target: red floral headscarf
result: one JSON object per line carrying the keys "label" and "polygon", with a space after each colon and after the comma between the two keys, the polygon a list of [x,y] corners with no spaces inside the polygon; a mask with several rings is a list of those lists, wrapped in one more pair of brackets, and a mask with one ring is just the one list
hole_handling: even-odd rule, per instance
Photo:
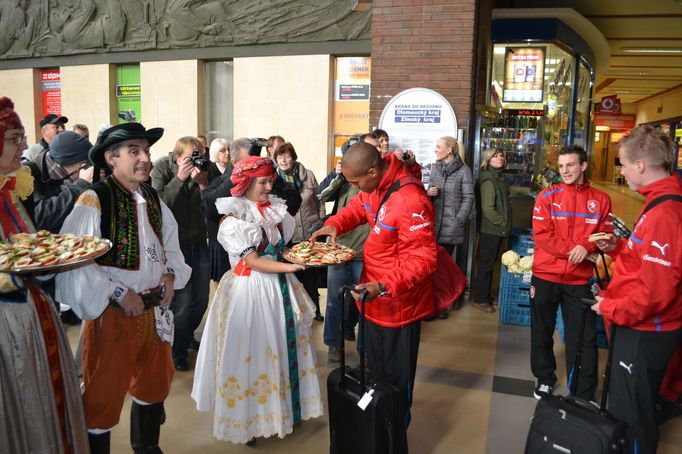
{"label": "red floral headscarf", "polygon": [[242,197],[248,190],[254,178],[259,177],[277,176],[274,172],[274,168],[272,162],[269,158],[256,156],[252,156],[240,161],[235,165],[230,179],[234,186],[231,190],[232,197]]}
{"label": "red floral headscarf", "polygon": [[[2,97],[0,100],[0,139],[4,139],[5,131],[9,129],[23,129],[23,126],[19,117],[14,110],[14,105],[10,98],[6,97]],[[4,147],[4,140],[0,140],[0,155],[1,157]]]}

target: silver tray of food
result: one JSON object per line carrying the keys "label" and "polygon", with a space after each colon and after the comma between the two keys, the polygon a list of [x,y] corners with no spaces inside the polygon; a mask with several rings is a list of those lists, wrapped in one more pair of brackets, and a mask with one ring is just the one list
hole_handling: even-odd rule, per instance
{"label": "silver tray of food", "polygon": [[300,243],[284,250],[281,256],[286,260],[292,263],[299,264],[311,267],[324,267],[339,264],[351,260],[355,257],[356,253],[352,248],[332,243],[317,242],[312,244],[306,240]]}
{"label": "silver tray of food", "polygon": [[8,273],[23,274],[52,273],[71,268],[100,257],[108,252],[113,245],[109,240],[92,236],[80,236],[72,234],[53,234],[47,231],[42,230],[36,233],[20,233],[10,235],[9,239],[0,242],[0,272]]}

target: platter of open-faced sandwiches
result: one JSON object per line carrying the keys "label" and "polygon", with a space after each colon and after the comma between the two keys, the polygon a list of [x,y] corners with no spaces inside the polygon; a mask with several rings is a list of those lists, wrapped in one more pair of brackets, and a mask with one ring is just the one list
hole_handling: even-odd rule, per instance
{"label": "platter of open-faced sandwiches", "polygon": [[112,246],[110,240],[91,236],[81,236],[70,234],[53,234],[49,231],[41,230],[36,233],[19,233],[10,235],[8,240],[0,241],[0,272],[21,273],[51,272],[76,265],[82,262],[95,259],[107,253]]}
{"label": "platter of open-faced sandwiches", "polygon": [[316,242],[313,244],[307,241],[302,242],[284,250],[282,255],[284,259],[292,263],[300,264],[308,266],[327,266],[334,265],[351,260],[355,257],[356,253],[352,248],[333,243]]}

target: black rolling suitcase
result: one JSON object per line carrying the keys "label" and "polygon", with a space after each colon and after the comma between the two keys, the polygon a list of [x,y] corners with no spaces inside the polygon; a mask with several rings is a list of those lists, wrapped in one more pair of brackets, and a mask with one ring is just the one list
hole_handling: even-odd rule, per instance
{"label": "black rolling suitcase", "polygon": [[[554,395],[543,397],[536,406],[526,443],[525,454],[546,454],[567,453],[580,454],[614,454],[623,452],[626,443],[625,436],[626,423],[618,421],[605,410],[606,406],[610,377],[616,326],[612,325],[602,395],[599,408],[590,402],[572,395],[566,397]],[[571,394],[575,394],[581,365],[582,341],[577,348],[575,376],[570,390]],[[585,307],[578,339],[582,339],[589,305],[595,301],[585,300]]]}
{"label": "black rolling suitcase", "polygon": [[[365,370],[365,328],[360,330],[360,367],[353,369],[345,366],[343,319],[341,325],[341,352],[340,367],[332,371],[328,377],[327,383],[331,454],[407,454],[407,444],[406,433],[401,420],[401,397],[397,388],[380,380]],[[352,290],[353,286],[344,286],[340,291],[341,310],[343,314],[346,294]],[[366,292],[361,293],[361,322],[364,326]]]}

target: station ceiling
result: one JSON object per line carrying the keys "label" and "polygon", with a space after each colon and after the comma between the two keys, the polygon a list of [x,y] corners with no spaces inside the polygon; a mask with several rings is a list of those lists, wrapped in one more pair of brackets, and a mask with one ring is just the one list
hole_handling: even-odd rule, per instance
{"label": "station ceiling", "polygon": [[516,0],[512,1],[495,1],[495,8],[571,8],[591,22],[607,40],[610,51],[609,65],[602,65],[597,69],[593,97],[596,103],[604,96],[617,94],[623,103],[634,103],[678,87],[682,86],[682,0]]}

